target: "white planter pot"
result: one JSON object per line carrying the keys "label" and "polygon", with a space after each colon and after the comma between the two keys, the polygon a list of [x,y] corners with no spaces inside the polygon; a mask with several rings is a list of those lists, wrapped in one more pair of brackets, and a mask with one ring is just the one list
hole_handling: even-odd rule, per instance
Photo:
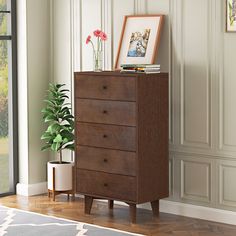
{"label": "white planter pot", "polygon": [[60,164],[59,163],[55,161],[52,161],[47,163],[47,168],[48,184],[48,188],[49,190],[53,190],[53,167],[55,167],[55,191],[65,191],[72,190],[73,188],[73,180],[72,182],[73,174],[73,163],[67,162]]}

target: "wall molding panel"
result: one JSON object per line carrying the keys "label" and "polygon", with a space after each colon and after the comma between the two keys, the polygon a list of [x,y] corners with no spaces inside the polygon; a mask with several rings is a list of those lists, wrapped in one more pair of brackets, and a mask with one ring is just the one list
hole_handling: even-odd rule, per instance
{"label": "wall molding panel", "polygon": [[[232,42],[235,42],[235,37],[228,33],[226,34],[220,34],[219,41],[219,47],[220,51],[219,56],[220,60],[219,61],[219,102],[220,106],[219,111],[219,128],[220,132],[219,136],[220,140],[219,147],[222,150],[231,151],[236,154],[236,129],[235,118],[236,120],[235,104],[231,101],[235,99],[235,85],[236,87],[235,77],[236,69],[234,65],[236,58],[235,54],[236,48],[235,44]],[[225,31],[225,20],[223,12],[225,11],[225,6],[224,2],[218,2],[218,8],[222,9],[220,16],[221,21],[220,24],[220,32]]]}
{"label": "wall molding panel", "polygon": [[113,0],[102,0],[102,18],[101,29],[105,32],[106,32],[108,36],[108,40],[104,45],[104,53],[103,57],[104,59],[104,68],[105,70],[109,70],[113,69],[114,62],[113,61]]}
{"label": "wall molding panel", "polygon": [[[181,48],[180,52],[181,64],[180,76],[181,112],[181,145],[188,146],[193,146],[205,148],[209,148],[211,144],[210,136],[211,132],[211,127],[210,123],[211,113],[210,107],[211,101],[211,94],[210,81],[211,79],[210,56],[209,46],[212,38],[209,32],[211,21],[211,0],[192,1],[180,0],[181,22]],[[200,12],[201,14],[202,22],[197,16],[194,23],[195,16],[199,14]],[[190,9],[193,8],[197,11],[199,11],[192,14]],[[206,26],[203,33],[203,25],[207,25]],[[203,20],[208,21],[204,24]],[[198,28],[200,31],[196,32]]]}
{"label": "wall molding panel", "polygon": [[174,176],[174,172],[173,174],[174,168],[173,169],[174,162],[173,164],[174,160],[174,157],[170,155],[169,162],[169,192],[170,198],[173,194],[173,188],[174,178],[173,180]]}
{"label": "wall molding panel", "polygon": [[[224,1],[214,0],[160,0],[156,1],[148,0],[59,0],[50,0],[51,14],[51,76],[55,82],[65,81],[73,90],[73,71],[92,70],[92,49],[85,42],[86,37],[95,29],[100,28],[108,34],[108,40],[104,46],[104,70],[112,69],[116,58],[124,16],[129,15],[154,14],[165,14],[166,16],[156,63],[160,63],[163,71],[169,71],[170,77],[170,107],[169,136],[170,144],[169,167],[169,182],[170,200],[178,201],[167,205],[176,204],[177,215],[181,213],[181,209],[185,209],[182,202],[204,206],[212,207],[212,212],[216,212],[215,208],[236,211],[236,190],[230,187],[235,183],[236,173],[236,110],[235,105],[236,95],[235,91],[236,85],[235,75],[236,71],[235,63],[236,59],[236,34],[225,33],[225,6]],[[68,18],[70,22],[71,28],[67,30]],[[187,215],[197,217],[197,208],[195,213]],[[65,31],[67,35],[59,35]],[[61,17],[62,9],[65,14]],[[215,215],[208,212],[210,216]]]}
{"label": "wall molding panel", "polygon": [[74,71],[81,71],[82,69],[82,36],[81,32],[82,28],[82,1],[80,0],[73,0],[73,7],[74,5],[73,12],[73,22],[74,20],[73,29],[73,41],[74,49],[72,53],[75,55],[73,55],[74,61]]}
{"label": "wall molding panel", "polygon": [[148,14],[147,9],[147,0],[134,0],[134,11],[135,15],[144,14]]}
{"label": "wall molding panel", "polygon": [[232,207],[234,207],[236,210],[236,188],[231,185],[228,184],[231,180],[236,178],[236,161],[232,162],[228,161],[220,161],[218,165],[219,173],[219,204],[223,206]]}
{"label": "wall molding panel", "polygon": [[182,159],[181,162],[181,199],[186,200],[192,200],[196,201],[207,202],[209,203],[211,200],[211,163],[201,161],[191,160],[186,160]]}

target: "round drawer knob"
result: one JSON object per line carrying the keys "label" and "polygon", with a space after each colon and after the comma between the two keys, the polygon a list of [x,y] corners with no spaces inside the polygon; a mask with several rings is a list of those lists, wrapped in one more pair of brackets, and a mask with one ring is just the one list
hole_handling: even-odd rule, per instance
{"label": "round drawer knob", "polygon": [[104,133],[103,138],[107,138],[107,135],[105,134]]}
{"label": "round drawer knob", "polygon": [[105,157],[103,161],[106,163],[108,162],[108,161]]}
{"label": "round drawer knob", "polygon": [[103,89],[106,90],[107,88],[106,84],[105,86],[104,84]]}
{"label": "round drawer knob", "polygon": [[104,187],[108,187],[108,184],[106,183],[104,183]]}
{"label": "round drawer knob", "polygon": [[103,110],[103,113],[105,114],[109,113],[105,110]]}

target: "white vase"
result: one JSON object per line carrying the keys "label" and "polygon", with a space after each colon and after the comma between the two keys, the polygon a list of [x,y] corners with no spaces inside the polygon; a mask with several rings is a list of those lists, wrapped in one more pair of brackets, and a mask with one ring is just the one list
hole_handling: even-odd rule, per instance
{"label": "white vase", "polygon": [[55,191],[65,191],[72,190],[73,188],[73,180],[72,182],[73,174],[73,163],[67,162],[63,162],[62,164],[58,164],[60,163],[56,161],[52,161],[47,163],[47,168],[48,184],[48,188],[49,190],[53,190],[53,167],[55,167]]}

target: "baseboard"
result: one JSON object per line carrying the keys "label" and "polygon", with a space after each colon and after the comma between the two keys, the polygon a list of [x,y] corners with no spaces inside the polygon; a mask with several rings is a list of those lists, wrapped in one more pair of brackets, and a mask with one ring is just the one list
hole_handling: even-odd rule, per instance
{"label": "baseboard", "polygon": [[166,213],[167,213],[184,216],[188,217],[201,219],[216,222],[229,224],[236,225],[236,212],[207,207],[188,204],[183,203],[164,200],[160,200],[160,211]]}
{"label": "baseboard", "polygon": [[[160,200],[160,212],[172,214],[177,215],[194,218],[206,220],[211,221],[228,224],[236,225],[236,212],[224,210],[213,208],[183,203],[165,200]],[[147,204],[142,204],[138,206],[141,208],[151,210],[151,208],[150,204],[146,203]],[[119,202],[121,205],[125,204],[126,203]]]}
{"label": "baseboard", "polygon": [[17,195],[27,196],[31,196],[36,195],[43,194],[47,192],[47,182],[40,182],[42,183],[30,184],[24,184],[18,183],[16,187],[16,191]]}

